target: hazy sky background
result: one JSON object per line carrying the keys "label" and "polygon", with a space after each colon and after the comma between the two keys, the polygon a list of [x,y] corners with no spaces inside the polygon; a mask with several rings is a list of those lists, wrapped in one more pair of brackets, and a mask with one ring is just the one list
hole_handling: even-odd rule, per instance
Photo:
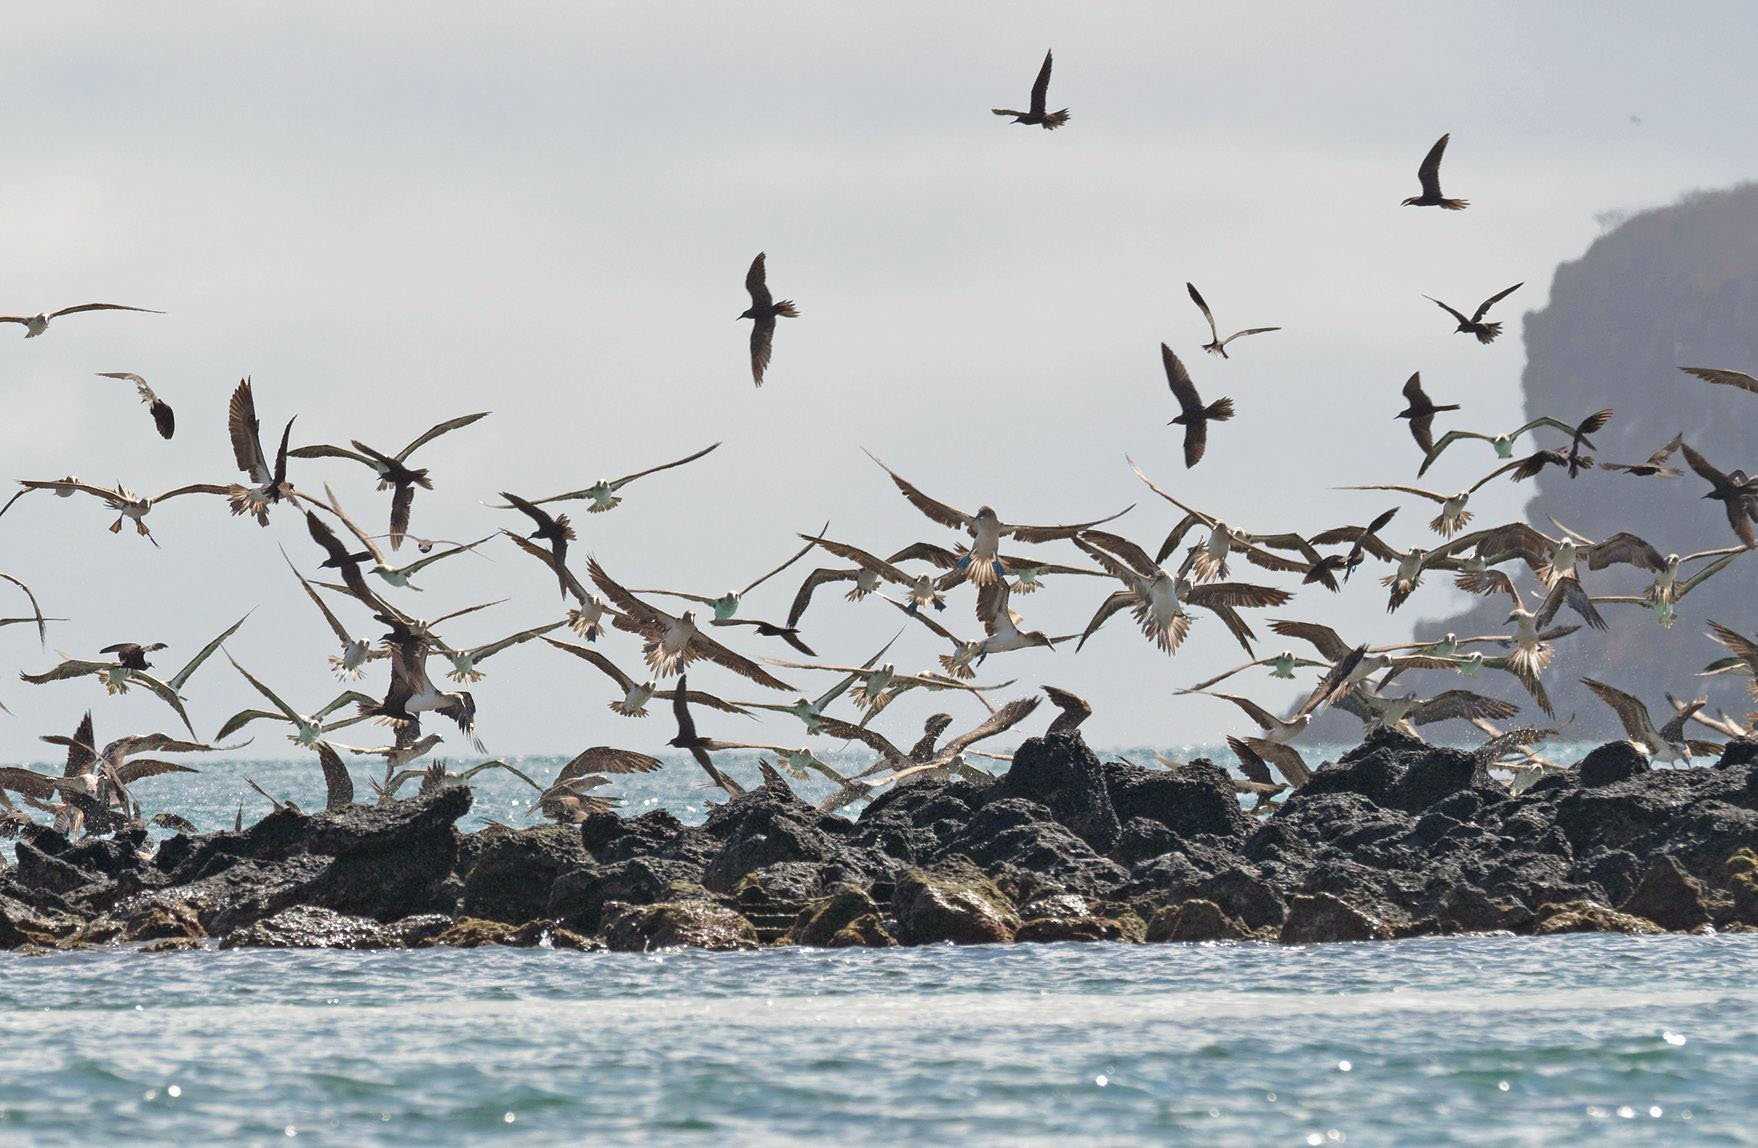
{"label": "hazy sky background", "polygon": [[[1415,449],[1394,416],[1412,369],[1484,431],[1519,421],[1520,312],[1544,305],[1551,272],[1600,233],[1596,213],[1646,207],[1758,173],[1758,135],[1722,112],[1748,90],[1757,11],[1742,3],[1697,6],[1685,21],[1669,6],[1154,5],[1107,7],[500,5],[15,6],[0,42],[10,113],[0,124],[0,312],[25,313],[99,299],[167,309],[168,316],[76,316],[29,343],[0,330],[4,477],[80,476],[153,494],[189,481],[232,481],[223,406],[239,376],[253,374],[266,434],[296,412],[295,441],[362,439],[392,451],[440,417],[487,408],[493,416],[421,453],[440,489],[417,498],[415,532],[470,538],[523,519],[479,506],[499,489],[547,495],[725,441],[710,459],[634,485],[615,514],[577,515],[581,544],[626,582],[721,593],[774,564],[815,526],[877,550],[956,537],[913,511],[858,449],[865,445],[937,498],[1018,521],[1063,522],[1140,504],[1119,526],[1152,550],[1175,517],[1128,474],[1126,451],[1184,499],[1252,529],[1313,528],[1366,519],[1391,501],[1327,489],[1346,482],[1409,481]],[[169,641],[168,669],[249,607],[259,609],[229,649],[303,710],[333,697],[330,635],[280,562],[278,541],[309,571],[317,557],[297,515],[281,511],[267,531],[196,497],[154,511],[157,551],[92,502],[31,495],[0,520],[0,567],[32,583],[49,613],[71,616],[41,652],[27,627],[0,631],[4,663],[31,670],[118,640]],[[1122,618],[1076,655],[1038,651],[990,660],[983,677],[1056,682],[1093,698],[1095,743],[1211,741],[1243,727],[1232,707],[1171,690],[1244,659],[1217,622],[1204,617],[1176,660],[1153,651]],[[498,656],[477,692],[482,736],[494,752],[571,752],[597,741],[653,749],[674,733],[664,708],[640,723],[608,714],[609,684],[584,664],[530,645]],[[434,569],[403,606],[428,616],[489,596],[514,600],[446,631],[460,645],[555,618],[556,590],[542,568],[500,542]],[[36,759],[92,705],[102,739],[173,722],[150,696],[107,700],[92,680],[31,688],[4,675],[0,757]],[[1394,640],[1453,601],[1442,582],[1389,620],[1373,578],[1340,597],[1307,593],[1281,613],[1327,619],[1354,640]],[[1156,343],[1182,353],[1206,397],[1234,396],[1241,415],[1213,433],[1206,463],[1184,473]],[[860,661],[898,628],[882,603],[847,606],[833,589],[807,615],[807,637],[827,659]],[[742,275],[762,248],[776,295],[797,298],[805,317],[782,323],[767,386],[750,386]],[[1105,587],[1082,579],[1015,601],[1030,627],[1079,631]],[[1444,186],[1473,202],[1465,214],[1399,208],[1423,151],[1451,130]],[[1500,312],[1511,334],[1489,348],[1458,336],[1422,291],[1463,307],[1524,278]],[[1022,104],[1045,47],[1057,52],[1050,102],[1074,115],[1056,134],[1009,125],[987,109]],[[319,461],[294,470],[302,488],[332,481],[355,516],[382,526],[389,503],[359,467]],[[203,736],[253,695],[219,659],[186,692]],[[1207,357],[1184,280],[1200,284],[1225,327],[1280,323],[1223,362]],[[129,387],[91,374],[138,370],[177,408],[177,440],[161,443]],[[753,596],[747,616],[783,617],[805,563]],[[1483,521],[1514,515],[1520,493],[1500,484],[1473,500]],[[893,653],[908,668],[944,651],[915,627]],[[936,701],[910,698],[885,726],[901,741]],[[1460,486],[1481,471],[1477,456],[1436,466],[1436,485]],[[738,698],[763,692],[712,669],[691,681]],[[260,727],[249,755],[284,756],[279,730]],[[638,644],[617,633],[601,645],[634,671]],[[975,636],[968,588],[945,620]],[[1407,545],[1428,515],[1409,509],[1393,535]],[[717,716],[703,727],[724,737],[759,727]],[[747,652],[788,656],[785,646],[741,639]],[[1259,678],[1243,685],[1268,703],[1284,697]],[[798,745],[793,720],[765,730]]]}

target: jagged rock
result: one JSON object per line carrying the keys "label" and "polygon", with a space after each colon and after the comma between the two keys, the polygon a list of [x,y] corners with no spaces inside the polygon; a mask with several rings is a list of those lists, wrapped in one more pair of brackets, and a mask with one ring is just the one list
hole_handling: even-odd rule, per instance
{"label": "jagged rock", "polygon": [[1290,900],[1288,914],[1282,926],[1280,938],[1283,943],[1295,944],[1386,939],[1392,935],[1392,929],[1384,922],[1330,893],[1317,893],[1310,895],[1297,895]]}
{"label": "jagged rock", "polygon": [[694,895],[707,896],[701,888],[702,866],[691,862],[644,856],[604,866],[582,866],[561,875],[550,889],[544,915],[559,920],[568,927],[587,934],[597,933],[601,926],[604,907],[612,901],[638,905],[654,903],[680,895],[680,890],[694,890]]}
{"label": "jagged rock", "polygon": [[1617,911],[1601,903],[1588,900],[1575,900],[1562,903],[1548,903],[1540,907],[1538,913],[1539,918],[1533,931],[1538,936],[1583,932],[1604,932],[1637,935],[1649,935],[1663,933],[1661,927],[1644,918]]}
{"label": "jagged rock", "polygon": [[159,954],[200,950],[204,947],[203,940],[196,938],[174,937],[154,941],[142,946],[139,951],[143,954]]}
{"label": "jagged rock", "polygon": [[550,825],[501,833],[485,840],[464,881],[461,912],[468,916],[517,924],[545,915],[552,887],[561,875],[583,865],[588,859],[579,833],[569,826]]}
{"label": "jagged rock", "polygon": [[508,923],[477,918],[463,917],[427,940],[424,945],[466,948],[475,948],[487,944],[506,944],[508,938],[516,933],[517,927]]}
{"label": "jagged rock", "polygon": [[672,947],[685,947],[724,951],[757,948],[758,938],[752,923],[736,912],[704,898],[638,906],[613,901],[604,908],[604,937],[611,951],[639,952]]}
{"label": "jagged rock", "polygon": [[855,947],[876,948],[894,947],[899,943],[887,928],[881,916],[877,914],[867,914],[855,919],[840,929],[826,941],[825,948],[851,948]]}
{"label": "jagged rock", "polygon": [[15,845],[16,864],[13,875],[17,883],[29,889],[59,894],[65,894],[103,880],[99,874],[83,869],[60,856],[46,852],[33,841],[20,840]]}
{"label": "jagged rock", "polygon": [[365,918],[346,916],[330,910],[309,906],[294,906],[228,934],[220,942],[220,949],[247,948],[313,948],[361,950],[399,948],[404,947],[404,941],[393,928]]}
{"label": "jagged rock", "polygon": [[[1746,737],[1727,742],[1717,763],[1717,768],[1729,769],[1737,767],[1758,765],[1758,738]],[[1753,777],[1758,780],[1758,774]]]}
{"label": "jagged rock", "polygon": [[665,854],[687,830],[675,816],[663,810],[652,810],[637,817],[625,818],[610,811],[591,815],[581,824],[580,831],[583,848],[597,860],[608,863],[627,860],[637,856]]}
{"label": "jagged rock", "polygon": [[1580,784],[1585,787],[1596,788],[1621,782],[1649,771],[1651,767],[1646,758],[1626,740],[1601,745],[1592,751],[1576,766]]}
{"label": "jagged rock", "polygon": [[1014,907],[994,883],[968,863],[943,863],[932,870],[910,869],[897,879],[893,896],[893,911],[900,927],[900,941],[912,945],[946,942],[963,945],[1011,942],[1020,922]]}
{"label": "jagged rock", "polygon": [[122,922],[121,940],[132,942],[183,938],[200,939],[208,935],[196,914],[188,905],[176,901],[166,904],[149,904]]}
{"label": "jagged rock", "polygon": [[15,950],[27,945],[46,946],[54,943],[56,938],[70,931],[67,923],[43,914],[28,904],[8,896],[0,895],[0,950]]}
{"label": "jagged rock", "polygon": [[1022,798],[1014,797],[993,801],[980,808],[956,835],[946,840],[931,858],[935,862],[963,857],[994,876],[1007,867],[1037,876],[1060,889],[1098,895],[1116,888],[1128,877],[1124,868],[1095,853],[1090,846],[1053,816],[1047,806]]}
{"label": "jagged rock", "polygon": [[1015,753],[1008,771],[997,782],[993,792],[996,798],[1026,798],[1047,808],[1054,819],[1100,855],[1113,850],[1121,836],[1121,826],[1108,789],[1107,771],[1077,733],[1047,735],[1026,740]]}
{"label": "jagged rock", "polygon": [[794,925],[791,937],[796,944],[817,947],[827,947],[838,932],[864,917],[879,918],[880,908],[865,889],[845,886],[802,910]]}
{"label": "jagged rock", "polygon": [[1252,930],[1243,922],[1227,914],[1213,901],[1193,897],[1179,904],[1165,907],[1156,912],[1147,925],[1146,940],[1150,942],[1198,942],[1248,939],[1253,936]]}
{"label": "jagged rock", "polygon": [[1744,848],[1730,855],[1723,865],[1725,884],[1732,896],[1731,917],[1735,923],[1758,927],[1758,852],[1751,848]]}
{"label": "jagged rock", "polygon": [[1199,759],[1175,769],[1148,769],[1120,762],[1107,763],[1104,767],[1110,796],[1118,817],[1127,823],[1134,819],[1144,819],[1164,826],[1181,839],[1203,836],[1238,840],[1250,833],[1253,823],[1242,810],[1228,774],[1213,763]]}
{"label": "jagged rock", "polygon": [[1475,886],[1463,885],[1449,890],[1442,898],[1436,924],[1441,933],[1461,933],[1503,931],[1521,932],[1527,930],[1535,919],[1534,911],[1515,898],[1504,896],[1496,897]]}
{"label": "jagged rock", "polygon": [[453,918],[440,914],[428,913],[402,918],[385,925],[403,947],[413,948],[427,945],[453,925]]}
{"label": "jagged rock", "polygon": [[1085,916],[1065,916],[1031,917],[1024,919],[1015,934],[1014,940],[1021,943],[1086,942],[1109,941],[1137,943],[1144,939],[1144,933],[1138,917],[1131,916],[1127,925],[1123,920],[1091,915]]}
{"label": "jagged rock", "polygon": [[1703,883],[1685,872],[1673,857],[1663,854],[1651,863],[1634,892],[1618,906],[1619,912],[1644,918],[1669,931],[1687,931],[1709,925],[1712,919]]}

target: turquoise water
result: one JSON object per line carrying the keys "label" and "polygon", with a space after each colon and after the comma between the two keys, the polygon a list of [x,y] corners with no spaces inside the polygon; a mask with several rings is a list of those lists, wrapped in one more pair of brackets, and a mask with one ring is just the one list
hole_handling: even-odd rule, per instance
{"label": "turquoise water", "polygon": [[375,953],[235,952],[142,956],[114,951],[0,960],[0,1138],[18,1142],[314,1140],[329,1143],[732,1141],[1057,1141],[1326,1144],[1750,1142],[1758,1067],[1758,937],[1480,938],[1286,948],[1270,945],[1064,945],[999,948],[632,955],[501,949]]}
{"label": "turquoise water", "polygon": [[[0,959],[0,1142],[209,1141],[432,1144],[471,1142],[744,1142],[1053,1141],[1329,1144],[1652,1142],[1751,1143],[1758,1060],[1758,937],[1581,938],[1471,938],[1289,948],[1272,945],[1063,945],[998,948],[631,955],[500,949],[365,953],[232,951],[145,956],[120,950]],[[209,827],[232,822],[246,775],[312,809],[322,801],[314,762],[206,762],[202,775],[156,779],[138,788],[148,810],[172,808]],[[712,796],[682,764],[618,783],[630,814],[661,805],[691,819]],[[469,823],[524,822],[530,792],[503,774],[484,775]],[[542,781],[562,759],[528,759]],[[267,810],[252,796],[247,820]]]}

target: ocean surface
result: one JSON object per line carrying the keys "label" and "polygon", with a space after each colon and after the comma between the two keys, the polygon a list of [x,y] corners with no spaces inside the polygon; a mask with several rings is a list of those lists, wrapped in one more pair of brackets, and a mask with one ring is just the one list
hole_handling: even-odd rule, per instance
{"label": "ocean surface", "polygon": [[[156,955],[102,951],[0,959],[0,1143],[315,1142],[349,1144],[726,1142],[1010,1142],[1362,1144],[1755,1143],[1758,1127],[1758,936],[1480,938],[1298,947],[1270,945],[1065,945],[865,951],[772,950],[758,953],[587,954],[538,948],[361,953],[236,951]],[[144,782],[138,796],[212,826],[232,823],[244,775],[311,808],[322,804],[314,762],[205,764],[203,774]],[[618,783],[630,813],[661,804],[686,817],[709,797],[681,767]],[[523,823],[529,790],[501,774],[487,775],[472,819]],[[522,761],[543,781],[561,759]],[[267,809],[253,796],[247,821]]]}

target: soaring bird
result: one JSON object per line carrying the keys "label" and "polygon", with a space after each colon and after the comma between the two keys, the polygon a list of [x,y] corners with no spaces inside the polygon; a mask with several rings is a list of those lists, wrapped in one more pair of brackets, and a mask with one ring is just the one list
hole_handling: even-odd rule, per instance
{"label": "soaring bird", "polygon": [[373,470],[379,478],[378,489],[393,491],[389,528],[389,539],[393,550],[399,549],[408,531],[415,488],[433,490],[427,469],[407,466],[407,459],[420,447],[452,431],[467,427],[491,413],[485,411],[463,415],[438,423],[421,434],[393,456],[380,452],[358,440],[351,440],[351,449],[327,444],[315,444],[296,448],[288,452],[291,458],[342,458],[359,463]]}
{"label": "soaring bird", "polygon": [[1708,383],[1733,387],[1751,393],[1758,394],[1758,378],[1746,373],[1728,369],[1693,367],[1681,367],[1680,370]]}
{"label": "soaring bird", "polygon": [[[618,667],[606,656],[592,649],[546,637],[542,639],[552,646],[590,663],[608,677],[623,691],[622,696],[607,703],[609,710],[622,716],[638,718],[647,715],[646,705],[655,695],[658,689],[652,677],[639,683]],[[692,703],[739,715],[747,714],[745,708],[700,691],[690,691],[688,700]]]}
{"label": "soaring bird", "polygon": [[[592,504],[586,508],[589,513],[602,513],[613,509],[623,501],[617,492],[637,479],[684,465],[697,460],[716,450],[721,443],[717,442],[707,447],[681,458],[641,470],[615,479],[598,481],[584,488],[530,501],[537,506],[559,501],[589,500]],[[509,509],[504,506],[496,509]]]}
{"label": "soaring bird", "polygon": [[174,436],[175,424],[174,412],[169,404],[160,399],[143,377],[135,373],[122,371],[118,372],[98,372],[98,377],[122,380],[133,384],[141,401],[147,406],[158,432],[163,439],[170,440]]}
{"label": "soaring bird", "polygon": [[644,655],[649,667],[660,676],[680,673],[697,659],[706,659],[768,688],[792,692],[793,687],[768,673],[755,663],[710,638],[696,626],[693,613],[686,611],[680,616],[673,616],[639,599],[609,576],[595,558],[589,564],[589,573],[593,581],[622,614],[612,623],[619,629],[639,635],[645,639]]}
{"label": "soaring bird", "polygon": [[1211,421],[1219,422],[1231,419],[1235,412],[1232,398],[1224,397],[1204,405],[1187,370],[1168,345],[1161,343],[1162,360],[1169,387],[1180,408],[1180,414],[1167,424],[1184,426],[1183,451],[1186,468],[1192,468],[1204,458],[1207,442],[1207,424]]}
{"label": "soaring bird", "polygon": [[311,582],[301,575],[283,549],[283,557],[303,589],[341,644],[341,653],[329,657],[328,664],[340,680],[359,680],[367,660],[383,655],[374,652],[365,640],[355,638],[312,586]]}
{"label": "soaring bird", "polygon": [[1579,425],[1573,426],[1548,415],[1531,420],[1512,431],[1492,435],[1466,430],[1449,430],[1426,451],[1424,460],[1417,474],[1421,477],[1446,449],[1456,441],[1475,440],[1490,443],[1498,460],[1512,459],[1515,441],[1521,436],[1541,428],[1556,430],[1570,437],[1572,444],[1579,438],[1579,444],[1595,450],[1594,444],[1584,436],[1593,431],[1579,431]]}
{"label": "soaring bird", "polygon": [[1418,738],[1417,727],[1452,720],[1470,721],[1479,718],[1498,721],[1514,716],[1520,709],[1514,704],[1461,689],[1451,689],[1426,699],[1413,695],[1389,696],[1361,689],[1337,699],[1336,707],[1359,717],[1370,731],[1382,728],[1394,728]]}
{"label": "soaring bird", "polygon": [[1439,168],[1450,137],[1450,133],[1441,136],[1426,154],[1418,170],[1418,176],[1422,189],[1421,194],[1403,199],[1402,206],[1437,206],[1447,210],[1464,210],[1468,205],[1468,200],[1443,196],[1440,185]]}
{"label": "soaring bird", "polygon": [[[1309,541],[1314,545],[1339,545],[1346,542],[1351,544],[1345,556],[1328,556],[1321,562],[1327,573],[1342,569],[1345,582],[1364,560],[1364,555],[1368,553],[1383,561],[1395,561],[1398,555],[1378,538],[1378,534],[1397,514],[1398,508],[1394,507],[1380,514],[1365,526],[1348,526],[1336,528],[1313,536]],[[1323,581],[1323,575],[1315,576],[1310,572],[1305,582]]]}
{"label": "soaring bird", "polygon": [[1174,655],[1188,633],[1192,620],[1185,605],[1205,608],[1219,617],[1250,657],[1255,654],[1249,643],[1255,636],[1237,610],[1283,605],[1292,595],[1281,589],[1244,583],[1216,582],[1194,586],[1186,579],[1167,573],[1137,545],[1117,535],[1089,530],[1073,541],[1124,585],[1102,602],[1081,635],[1077,650],[1115,613],[1128,608],[1146,638],[1164,652]]}
{"label": "soaring bird", "polygon": [[[337,518],[365,549],[350,556],[356,563],[363,564],[370,559],[371,565],[365,568],[392,587],[420,592],[421,588],[413,584],[412,579],[419,571],[444,559],[473,551],[495,535],[488,535],[471,542],[459,544],[399,566],[393,566],[371,537],[343,510],[335,493],[326,482],[324,490],[328,501],[319,505]],[[351,585],[344,588],[351,593],[355,590]]]}
{"label": "soaring bird", "polygon": [[1711,485],[1711,490],[1702,497],[1723,503],[1729,525],[1747,548],[1758,547],[1758,478],[1749,477],[1743,469],[1723,473],[1686,442],[1680,446],[1690,468]]}
{"label": "soaring bird", "polygon": [[1669,441],[1641,462],[1631,464],[1599,462],[1600,469],[1609,471],[1627,473],[1635,477],[1653,477],[1667,479],[1680,477],[1684,471],[1668,463],[1671,456],[1679,452],[1683,444],[1682,432]]}
{"label": "soaring bird", "polygon": [[231,716],[216,735],[217,740],[225,738],[257,720],[285,721],[294,728],[288,739],[303,748],[309,748],[320,744],[325,734],[366,720],[365,713],[357,713],[332,721],[330,716],[349,705],[370,707],[376,704],[376,699],[352,690],[344,690],[323,707],[308,716],[295,710],[263,682],[241,666],[228,652],[227,659],[252,688],[274,707],[273,711],[256,708],[246,708]]}
{"label": "soaring bird", "polygon": [[1730,651],[1730,657],[1722,659],[1706,668],[1704,675],[1713,675],[1732,671],[1739,672],[1752,679],[1748,684],[1753,699],[1758,701],[1758,642],[1723,624],[1711,621],[1709,625],[1709,637]]}
{"label": "soaring bird", "polygon": [[745,286],[752,300],[752,306],[740,314],[738,319],[753,319],[750,343],[751,368],[755,385],[761,387],[766,369],[770,361],[777,316],[798,317],[801,313],[792,299],[774,301],[766,281],[765,253],[761,252],[754,259],[747,272]]}
{"label": "soaring bird", "polygon": [[1459,322],[1454,332],[1474,335],[1480,343],[1489,344],[1500,334],[1502,327],[1500,322],[1484,323],[1483,318],[1492,306],[1522,286],[1522,281],[1493,295],[1480,304],[1469,318],[1449,305],[1430,296],[1424,296],[1454,317]]}
{"label": "soaring bird", "polygon": [[1205,318],[1211,330],[1211,342],[1203,345],[1205,351],[1228,359],[1227,345],[1240,337],[1277,331],[1282,328],[1276,326],[1249,328],[1236,331],[1223,340],[1219,335],[1210,307],[1193,283],[1187,281],[1187,292]]}
{"label": "soaring bird", "polygon": [[993,115],[1013,117],[1014,124],[1038,125],[1047,130],[1054,130],[1067,122],[1070,114],[1067,108],[1048,114],[1046,106],[1047,92],[1052,70],[1052,52],[1048,50],[1031,90],[1030,110],[1024,112],[1003,108],[991,108]]}
{"label": "soaring bird", "polygon": [[53,319],[72,314],[99,311],[126,311],[156,314],[164,314],[165,312],[145,308],[106,303],[90,303],[66,307],[52,312],[42,312],[29,316],[0,316],[0,323],[16,323],[26,327],[25,338],[33,338],[43,334]]}
{"label": "soaring bird", "polygon": [[1527,465],[1527,460],[1516,460],[1494,470],[1467,488],[1450,494],[1433,492],[1422,488],[1399,484],[1372,484],[1348,485],[1337,489],[1393,492],[1414,495],[1438,504],[1442,508],[1429,523],[1429,528],[1444,538],[1451,538],[1472,520],[1472,514],[1467,508],[1471,495],[1502,473]]}
{"label": "soaring bird", "polygon": [[33,617],[19,621],[34,621],[39,633],[39,643],[46,643],[46,623],[51,620],[63,622],[67,619],[51,619],[45,618],[35,595],[29,586],[21,580],[11,574],[0,572],[0,580],[10,584],[22,591],[30,603]]}
{"label": "soaring bird", "polygon": [[537,528],[527,537],[548,542],[562,598],[566,601],[570,592],[570,583],[566,568],[566,558],[569,542],[577,538],[567,515],[552,515],[522,498],[504,491],[500,494],[514,508],[519,510],[532,520]]}
{"label": "soaring bird", "polygon": [[[1432,426],[1435,415],[1440,412],[1460,410],[1459,404],[1436,405],[1423,389],[1419,372],[1414,372],[1404,384],[1402,392],[1406,400],[1406,407],[1395,418],[1408,420],[1411,436],[1428,457],[1439,451],[1432,437]],[[1463,432],[1449,432],[1449,442],[1452,435]],[[1423,469],[1427,467],[1426,460]]]}
{"label": "soaring bird", "polygon": [[[638,589],[633,592],[644,594],[656,594],[694,602],[710,607],[713,613],[712,624],[729,624],[737,612],[744,598],[764,583],[778,575],[796,563],[814,548],[815,541],[813,536],[801,535],[807,543],[778,566],[754,579],[741,589],[713,597],[687,592],[658,589]],[[828,529],[828,520],[823,529]]]}
{"label": "soaring bird", "polygon": [[[1253,565],[1276,572],[1299,573],[1307,571],[1322,558],[1309,542],[1296,533],[1257,534],[1238,529],[1175,498],[1156,484],[1127,454],[1126,459],[1136,477],[1156,495],[1184,514],[1166,536],[1154,558],[1156,564],[1165,562],[1192,528],[1203,526],[1210,532],[1205,540],[1193,546],[1179,569],[1180,577],[1194,570],[1196,582],[1204,582],[1228,576],[1227,559],[1232,554],[1243,554]],[[1272,551],[1291,551],[1301,554],[1302,560],[1287,558]]]}
{"label": "soaring bird", "polygon": [[[943,526],[966,531],[972,538],[970,549],[953,565],[952,572],[962,578],[967,577],[979,587],[1013,573],[999,554],[1000,539],[1010,536],[1023,543],[1034,544],[1073,538],[1080,532],[1113,520],[1133,509],[1133,505],[1105,518],[1079,523],[1045,526],[1011,524],[1001,521],[994,509],[986,505],[979,508],[975,514],[968,514],[928,496],[868,452],[868,456],[887,473],[906,499],[927,517]],[[953,583],[942,583],[943,590]]]}
{"label": "soaring bird", "polygon": [[[888,561],[850,544],[833,541],[824,537],[802,534],[800,537],[834,555],[854,563],[857,568],[855,589],[849,593],[850,600],[857,600],[876,589],[881,581],[901,587],[907,594],[911,609],[929,606],[938,611],[946,609],[946,604],[933,579],[925,574],[912,576]],[[790,609],[789,625],[796,625],[798,618],[796,612]],[[796,597],[796,605],[803,614],[803,607]],[[803,586],[801,593],[809,594]]]}
{"label": "soaring bird", "polygon": [[147,538],[156,548],[159,544],[144,521],[151,510],[160,503],[189,494],[212,494],[230,497],[242,488],[215,484],[188,484],[152,497],[143,497],[118,484],[114,489],[96,487],[71,478],[50,481],[20,480],[21,490],[0,509],[1,516],[23,495],[35,491],[51,491],[59,497],[67,497],[77,493],[95,497],[118,516],[108,529],[112,533],[121,533],[124,521],[132,521],[139,536]]}
{"label": "soaring bird", "polygon": [[1623,727],[1629,742],[1640,752],[1654,761],[1689,763],[1695,754],[1716,752],[1716,747],[1687,739],[1684,728],[1695,710],[1680,711],[1659,728],[1655,726],[1646,705],[1633,695],[1591,678],[1583,678],[1582,682],[1614,712]]}
{"label": "soaring bird", "polygon": [[291,429],[296,417],[287,421],[271,468],[263,449],[251,380],[247,377],[241,381],[228,402],[228,431],[236,467],[247,476],[250,485],[235,485],[228,493],[232,514],[255,516],[261,526],[267,527],[269,507],[279,502],[296,497],[296,492],[287,479],[288,446]]}

